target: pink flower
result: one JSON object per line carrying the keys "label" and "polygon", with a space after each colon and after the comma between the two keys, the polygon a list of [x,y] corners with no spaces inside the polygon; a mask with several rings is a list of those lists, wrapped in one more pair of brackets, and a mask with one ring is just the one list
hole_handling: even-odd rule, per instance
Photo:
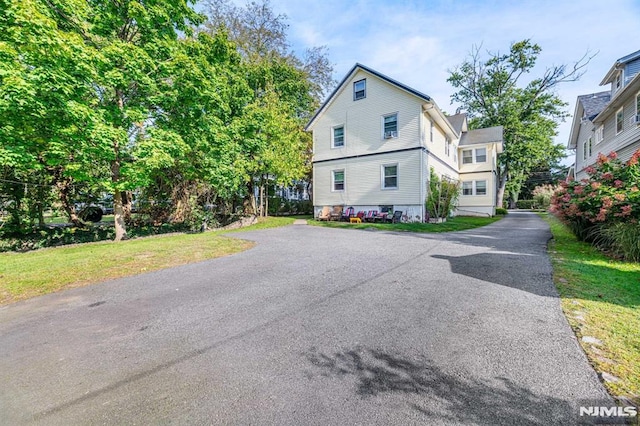
{"label": "pink flower", "polygon": [[632,166],[637,165],[640,159],[640,149],[638,149],[632,156],[628,162],[627,165]]}
{"label": "pink flower", "polygon": [[613,179],[613,174],[611,172],[607,172],[602,175],[602,178],[606,180],[610,180]]}
{"label": "pink flower", "polygon": [[623,217],[624,216],[628,216],[630,215],[632,210],[632,206],[630,205],[626,205],[621,208]]}
{"label": "pink flower", "polygon": [[630,188],[630,191],[633,192],[637,192],[639,191],[638,187],[634,185],[634,186]]}
{"label": "pink flower", "polygon": [[604,222],[606,219],[606,215],[608,211],[607,209],[603,208],[601,208],[595,220],[597,221]]}
{"label": "pink flower", "polygon": [[614,151],[613,151],[608,154],[609,159],[613,160],[617,159],[618,156],[616,152]]}
{"label": "pink flower", "polygon": [[623,201],[627,198],[626,197],[624,193],[616,193],[615,195],[614,193],[614,198],[618,201],[622,202]]}
{"label": "pink flower", "polygon": [[599,152],[598,157],[596,162],[598,165],[602,165],[609,162],[609,160],[606,156]]}
{"label": "pink flower", "polygon": [[583,193],[584,191],[584,187],[581,185],[579,185],[574,188],[574,194],[579,195]]}
{"label": "pink flower", "polygon": [[623,182],[620,180],[615,180],[614,182],[614,186],[617,188],[619,188],[623,186]]}
{"label": "pink flower", "polygon": [[612,207],[613,205],[613,201],[610,197],[606,196],[602,198],[602,206],[607,209]]}
{"label": "pink flower", "polygon": [[594,167],[590,166],[588,166],[585,170],[586,173],[590,175],[594,174],[596,171],[596,169]]}
{"label": "pink flower", "polygon": [[599,182],[592,182],[591,184],[591,188],[595,190],[599,189],[601,187],[601,183]]}

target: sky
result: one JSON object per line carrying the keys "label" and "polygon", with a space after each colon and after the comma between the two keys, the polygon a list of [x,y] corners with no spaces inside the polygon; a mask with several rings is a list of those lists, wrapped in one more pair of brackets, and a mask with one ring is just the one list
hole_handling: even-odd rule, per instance
{"label": "sky", "polygon": [[[450,103],[450,96],[456,90],[446,81],[450,71],[466,59],[474,46],[481,46],[482,51],[507,53],[511,43],[529,38],[543,49],[531,77],[541,76],[547,67],[574,63],[586,54],[593,57],[580,81],[561,84],[557,89],[558,96],[568,104],[567,111],[573,113],[577,96],[607,90],[600,82],[617,59],[640,49],[640,0],[611,0],[605,1],[583,0],[480,0],[408,0],[402,1],[384,0],[270,0],[274,13],[287,15],[292,49],[300,55],[307,47],[326,46],[335,71],[334,78],[339,82],[356,62],[361,63],[432,97],[441,109],[450,114],[454,113],[458,105]],[[561,124],[555,142],[566,146],[569,137],[571,117]],[[232,0],[236,5],[245,5],[247,0]]]}

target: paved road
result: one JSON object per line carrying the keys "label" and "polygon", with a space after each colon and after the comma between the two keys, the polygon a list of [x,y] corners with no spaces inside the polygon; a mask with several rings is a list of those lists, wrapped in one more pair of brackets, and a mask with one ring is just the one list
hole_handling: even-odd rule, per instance
{"label": "paved road", "polygon": [[414,424],[568,425],[577,422],[575,406],[583,398],[606,398],[606,394],[587,362],[561,312],[544,247],[550,235],[547,226],[533,214],[514,214],[488,227],[459,233],[426,235],[332,229],[300,225],[233,235],[257,241],[257,247],[238,255],[58,293],[0,308],[0,424],[230,424],[281,425]]}

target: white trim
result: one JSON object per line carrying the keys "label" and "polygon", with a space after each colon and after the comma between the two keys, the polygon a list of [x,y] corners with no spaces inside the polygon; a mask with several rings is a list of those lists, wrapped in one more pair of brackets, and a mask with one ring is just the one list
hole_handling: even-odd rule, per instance
{"label": "white trim", "polygon": [[604,124],[602,124],[596,129],[595,134],[596,145],[600,143],[604,140]]}
{"label": "white trim", "polygon": [[[487,153],[488,151],[486,147],[482,148],[476,148],[474,151],[474,162],[477,163],[486,163],[487,161]],[[478,150],[480,150],[483,149],[484,151],[485,160],[483,161],[478,161]]]}
{"label": "white trim", "polygon": [[[364,78],[353,82],[353,101],[356,101],[361,100],[366,98],[367,94],[367,90],[366,78]],[[356,84],[363,82],[365,88],[361,91],[363,92],[363,96],[359,97],[357,97],[357,93],[361,90],[356,91]]]}
{"label": "white trim", "polygon": [[[488,181],[485,179],[482,179],[478,180],[472,180],[462,181],[461,190],[461,196],[465,197],[486,196],[488,195]],[[484,182],[485,186],[485,193],[483,194],[478,194],[477,191],[477,183],[479,182]],[[470,194],[464,194],[464,184],[467,183],[471,183],[471,189],[472,193]]]}
{"label": "white trim", "polygon": [[[331,133],[330,137],[331,141],[331,149],[340,149],[345,147],[346,143],[346,129],[344,124],[338,124],[340,125],[336,125],[331,128]],[[335,130],[339,128],[343,128],[343,134],[342,139],[343,137],[342,145],[340,146],[336,146],[335,143]]]}
{"label": "white trim", "polygon": [[[381,116],[381,137],[383,140],[390,139],[394,139],[398,138],[399,132],[399,112],[396,112],[385,114]],[[391,117],[395,115],[396,123],[396,128],[395,132],[391,131],[390,132],[385,132],[385,118]],[[388,133],[391,135],[386,134]]]}
{"label": "white trim", "polygon": [[[381,164],[380,171],[381,169],[381,190],[398,190],[399,188],[399,167],[397,162],[395,163],[389,163]],[[392,187],[386,187],[385,184],[385,168],[388,167],[396,167],[396,186]]]}
{"label": "white trim", "polygon": [[[615,122],[616,136],[623,132],[624,130],[624,106],[622,106],[616,111],[615,118]],[[622,118],[620,122],[621,128],[622,129],[618,130],[618,115],[621,111],[622,113]]]}
{"label": "white trim", "polygon": [[[331,170],[331,192],[344,192],[346,187],[346,172],[344,168],[340,169],[335,169]],[[335,173],[337,172],[342,172],[343,174],[343,190],[335,189]]]}

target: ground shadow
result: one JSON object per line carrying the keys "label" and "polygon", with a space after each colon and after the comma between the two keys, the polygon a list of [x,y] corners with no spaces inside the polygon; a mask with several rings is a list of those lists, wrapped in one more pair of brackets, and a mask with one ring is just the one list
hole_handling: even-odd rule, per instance
{"label": "ground shadow", "polygon": [[445,260],[449,261],[452,273],[458,274],[512,288],[547,297],[559,297],[552,280],[552,272],[547,260],[536,255],[499,252],[486,252],[472,255],[461,256],[431,255],[432,258]]}
{"label": "ground shadow", "polygon": [[398,355],[374,349],[357,348],[328,355],[313,349],[305,354],[309,362],[319,371],[318,375],[355,381],[355,391],[362,398],[374,397],[384,393],[398,393],[421,398],[408,398],[408,405],[429,419],[469,424],[512,425],[527,425],[574,424],[578,421],[573,403],[554,397],[536,394],[506,378],[497,377],[489,383],[475,379],[445,373],[428,360],[410,360]]}

